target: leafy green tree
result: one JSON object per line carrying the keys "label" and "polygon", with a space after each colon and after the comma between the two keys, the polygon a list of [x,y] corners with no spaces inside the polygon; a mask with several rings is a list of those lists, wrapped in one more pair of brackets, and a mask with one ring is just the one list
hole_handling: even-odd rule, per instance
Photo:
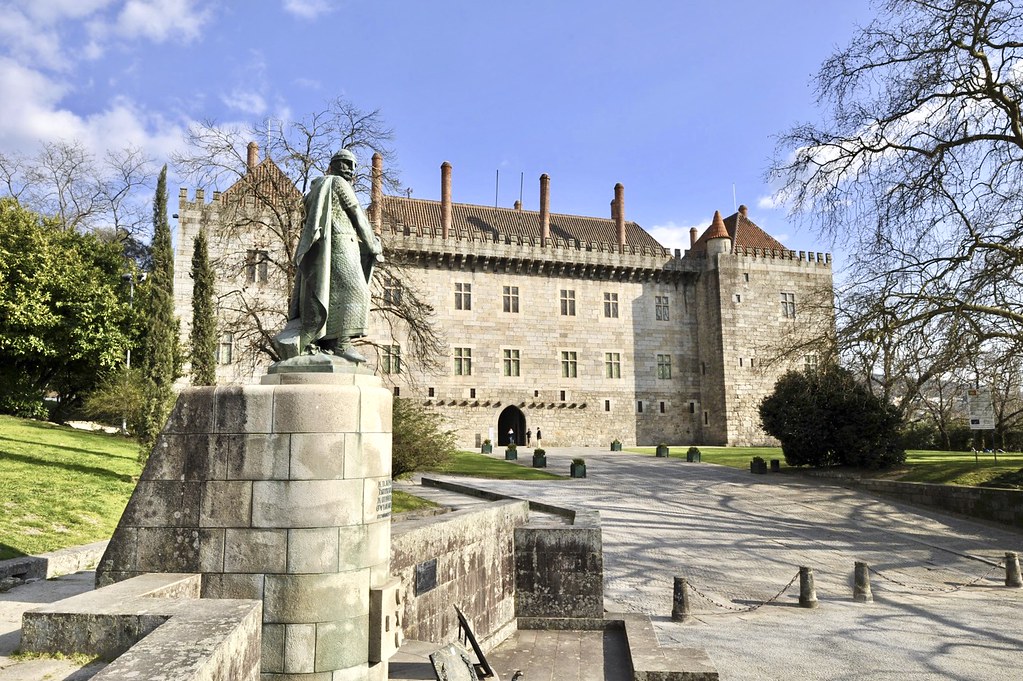
{"label": "leafy green tree", "polygon": [[905,462],[905,455],[900,436],[901,419],[896,408],[873,394],[864,386],[857,382],[849,371],[833,365],[819,370],[803,372],[790,371],[779,379],[772,394],[762,400],[759,411],[765,432],[780,440],[787,464],[792,465],[828,466],[841,465],[866,468],[884,468]]}
{"label": "leafy green tree", "polygon": [[128,343],[128,311],[120,279],[123,262],[118,245],[103,243],[91,235],[63,229],[55,222],[43,220],[39,215],[22,207],[14,198],[0,198],[0,412],[40,418],[47,416],[43,398],[54,394],[58,400],[52,418],[62,420],[80,405],[83,395],[97,385],[97,377],[123,364]]}
{"label": "leafy green tree", "polygon": [[191,269],[193,285],[192,307],[193,315],[190,339],[191,381],[193,385],[203,386],[216,385],[216,368],[217,330],[214,297],[215,278],[209,262],[207,238],[205,228],[201,228],[195,239]]}
{"label": "leafy green tree", "polygon": [[455,452],[455,435],[443,427],[443,418],[437,413],[430,411],[413,401],[396,397],[393,401],[392,418],[392,476],[396,478],[404,474],[436,467],[448,459]]}
{"label": "leafy green tree", "polygon": [[153,219],[154,233],[152,245],[153,270],[145,290],[144,303],[148,328],[142,338],[140,367],[145,383],[145,407],[138,431],[141,459],[147,457],[171,410],[174,399],[173,383],[178,374],[180,355],[178,344],[178,322],[174,315],[173,286],[173,255],[170,230],[167,218],[167,196],[166,183],[167,169],[166,164],[160,172],[153,207]]}

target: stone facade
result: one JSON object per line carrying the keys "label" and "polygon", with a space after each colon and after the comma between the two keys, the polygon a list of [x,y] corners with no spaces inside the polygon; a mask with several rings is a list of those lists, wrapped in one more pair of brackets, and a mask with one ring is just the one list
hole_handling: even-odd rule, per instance
{"label": "stone facade", "polygon": [[[541,177],[541,211],[451,203],[451,168],[442,167],[442,202],[384,195],[376,185],[369,212],[390,256],[402,262],[402,286],[412,287],[433,309],[444,352],[434,373],[409,361],[407,331],[377,313],[370,317],[371,365],[397,396],[416,400],[445,416],[463,446],[478,446],[487,437],[502,446],[511,428],[519,444],[525,444],[525,431],[540,432],[546,445],[607,445],[616,438],[626,444],[765,444],[772,441],[760,430],[757,406],[786,368],[803,368],[807,352],[779,358],[795,346],[791,339],[833,323],[831,256],[789,251],[748,220],[745,208],[723,220],[719,232],[709,228],[685,253],[665,249],[637,225],[624,219],[624,190],[617,186],[610,219],[550,213],[549,177]],[[204,219],[209,226],[211,259],[274,248],[273,229],[253,219],[248,232],[225,228],[223,204],[234,188],[209,203],[181,194],[177,265],[179,314],[190,320],[190,282],[186,280],[192,235]],[[277,295],[277,319],[283,320],[287,285],[276,281],[238,283],[253,273],[234,256],[234,268],[222,269],[222,285],[267,305]],[[222,382],[245,382],[263,371],[268,361],[236,347],[232,364],[221,365],[217,375]],[[383,304],[393,292],[377,279],[374,296]],[[222,308],[222,320],[236,313]],[[398,370],[392,348],[402,357]]]}

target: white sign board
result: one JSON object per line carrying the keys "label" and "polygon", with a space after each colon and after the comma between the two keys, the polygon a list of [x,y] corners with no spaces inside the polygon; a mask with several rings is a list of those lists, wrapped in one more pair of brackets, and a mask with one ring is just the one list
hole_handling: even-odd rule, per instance
{"label": "white sign board", "polygon": [[995,427],[994,408],[990,391],[982,389],[967,389],[967,396],[970,428],[974,430],[993,430]]}

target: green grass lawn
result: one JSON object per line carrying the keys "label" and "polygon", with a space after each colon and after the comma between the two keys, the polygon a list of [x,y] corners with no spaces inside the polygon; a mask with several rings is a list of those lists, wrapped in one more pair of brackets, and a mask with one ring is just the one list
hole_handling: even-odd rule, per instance
{"label": "green grass lawn", "polygon": [[[906,465],[885,471],[864,471],[863,474],[910,482],[925,482],[941,484],[980,485],[1003,476],[1008,484],[1023,485],[1023,478],[1013,475],[1023,469],[1023,453],[998,454],[997,463],[992,453],[978,453],[976,461],[973,453],[921,450],[908,450]],[[702,461],[748,470],[750,461],[755,456],[760,456],[766,460],[780,459],[782,472],[798,470],[787,466],[780,447],[721,447],[699,446]],[[685,458],[688,445],[669,447],[670,457]],[[632,452],[654,456],[656,447],[639,447],[625,449]]]}
{"label": "green grass lawn", "polygon": [[116,435],[88,432],[42,422],[0,416],[0,559],[44,552],[106,539],[111,535],[130,496],[141,467],[137,460],[138,447],[135,441]]}
{"label": "green grass lawn", "polygon": [[498,479],[525,480],[535,480],[562,479],[567,477],[550,472],[546,469],[531,468],[532,453],[519,452],[521,459],[526,465],[519,464],[489,455],[466,451],[459,451],[445,464],[438,467],[434,471],[441,473]]}
{"label": "green grass lawn", "polygon": [[438,507],[436,503],[399,490],[393,490],[392,495],[392,514]]}

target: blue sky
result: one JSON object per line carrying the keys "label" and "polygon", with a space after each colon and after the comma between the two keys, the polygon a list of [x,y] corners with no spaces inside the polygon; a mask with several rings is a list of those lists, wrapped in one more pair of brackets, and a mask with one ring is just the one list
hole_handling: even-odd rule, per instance
{"label": "blue sky", "polygon": [[733,213],[733,196],[750,207],[750,217],[792,249],[831,250],[828,242],[788,221],[782,208],[773,206],[764,176],[776,135],[795,123],[819,118],[811,80],[821,62],[872,17],[868,0],[721,0],[717,2],[570,0],[561,1],[413,0],[258,0],[215,2],[192,0],[0,0],[0,152],[32,153],[43,141],[76,138],[97,153],[129,143],[141,145],[158,164],[168,161],[190,122],[209,118],[223,123],[255,121],[268,115],[287,121],[324,108],[327,101],[341,94],[365,109],[379,108],[393,129],[402,181],[418,198],[439,199],[439,165],[446,160],[453,164],[453,197],[456,202],[493,204],[496,169],[501,173],[499,204],[509,207],[519,196],[520,174],[524,174],[524,208],[537,210],[540,173],[551,175],[551,207],[553,212],[607,216],[615,182],[625,185],[626,214],[670,247],[686,247],[690,226],[707,227],[715,210]]}

